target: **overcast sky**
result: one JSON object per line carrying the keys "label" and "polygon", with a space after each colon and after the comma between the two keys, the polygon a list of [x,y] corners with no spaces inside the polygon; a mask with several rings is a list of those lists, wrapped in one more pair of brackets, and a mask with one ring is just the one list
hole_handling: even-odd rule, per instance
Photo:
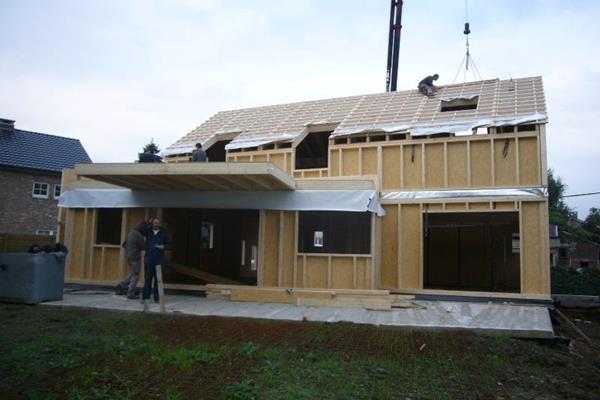
{"label": "overcast sky", "polygon": [[[130,162],[152,137],[162,150],[220,110],[379,92],[384,91],[389,11],[389,0],[155,0],[0,0],[0,117],[15,119],[17,128],[79,138],[94,162]],[[550,122],[548,126],[548,165],[568,184],[568,193],[600,191],[599,103],[596,96],[600,93],[600,0],[469,0],[471,54],[484,79],[543,75]],[[439,84],[451,84],[464,55],[465,0],[404,0],[398,90],[413,89],[423,76],[436,72],[440,74]],[[567,201],[584,217],[590,207],[600,207],[600,196],[588,196]]]}

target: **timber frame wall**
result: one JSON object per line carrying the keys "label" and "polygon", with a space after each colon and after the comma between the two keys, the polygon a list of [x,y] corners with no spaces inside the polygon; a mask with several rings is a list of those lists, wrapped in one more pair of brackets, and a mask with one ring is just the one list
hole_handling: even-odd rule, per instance
{"label": "timber frame wall", "polygon": [[[313,254],[298,252],[298,212],[287,211],[261,210],[259,222],[259,248],[258,287],[290,288],[384,289],[406,293],[487,295],[488,293],[425,290],[423,282],[423,213],[464,212],[517,212],[519,216],[520,254],[520,293],[489,293],[496,297],[539,299],[550,299],[550,291],[547,199],[510,197],[500,198],[448,198],[441,200],[394,200],[381,203],[387,214],[382,218],[371,216],[371,254]],[[401,135],[376,133],[329,139],[328,168],[298,170],[294,168],[295,148],[299,142],[278,144],[226,153],[228,162],[271,162],[295,178],[298,183],[321,180],[372,180],[378,192],[459,189],[525,188],[547,186],[545,138],[545,124],[531,125],[521,131],[515,128],[513,133],[496,133],[495,128],[489,128],[486,134],[444,137],[412,138]],[[61,210],[59,220],[59,236],[71,250],[66,267],[66,282],[114,284],[124,275],[127,268],[121,246],[95,245],[94,236],[97,210],[92,209]],[[123,209],[121,239],[140,220],[162,210],[142,209]],[[63,188],[67,189],[79,178],[66,172],[63,176]],[[167,162],[187,162],[187,156],[167,157]]]}

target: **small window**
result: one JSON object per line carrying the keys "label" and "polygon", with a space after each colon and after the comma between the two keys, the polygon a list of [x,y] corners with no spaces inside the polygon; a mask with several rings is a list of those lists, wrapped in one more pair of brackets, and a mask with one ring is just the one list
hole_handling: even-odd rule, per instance
{"label": "small window", "polygon": [[477,109],[479,97],[475,96],[474,98],[470,99],[465,99],[459,98],[446,101],[444,100],[441,101],[441,112],[443,112],[469,110]]}
{"label": "small window", "polygon": [[514,131],[514,126],[499,126],[497,127],[496,128],[496,132],[499,133],[513,133]]}
{"label": "small window", "polygon": [[517,127],[517,131],[520,132],[532,132],[536,131],[536,125],[532,124],[528,124],[530,125],[520,125]]}
{"label": "small window", "polygon": [[567,249],[565,248],[560,248],[559,251],[559,257],[563,258],[567,257]]}
{"label": "small window", "polygon": [[277,148],[279,149],[286,148],[291,148],[292,144],[293,143],[287,142],[283,142],[285,143],[281,143],[277,144]]}
{"label": "small window", "polygon": [[386,136],[384,135],[378,135],[374,136],[370,136],[369,141],[372,142],[384,141],[386,140]]}
{"label": "small window", "polygon": [[209,222],[201,222],[200,241],[200,247],[203,249],[213,249],[214,224]]}
{"label": "small window", "polygon": [[275,144],[273,143],[269,143],[271,144],[266,144],[262,146],[262,150],[271,150],[275,148]]}
{"label": "small window", "polygon": [[299,252],[312,253],[362,254],[370,254],[371,222],[371,214],[367,212],[362,213],[352,212],[307,211],[299,213],[299,225],[298,246]]}
{"label": "small window", "polygon": [[334,144],[339,145],[347,144],[347,137],[342,137],[344,138],[338,138],[334,139]]}
{"label": "small window", "polygon": [[396,133],[394,134],[390,134],[389,138],[391,139],[389,140],[405,140],[406,138],[406,134],[404,133]]}
{"label": "small window", "polygon": [[121,209],[107,208],[103,208],[99,210],[98,208],[96,230],[96,244],[111,245],[120,245],[121,243]]}
{"label": "small window", "polygon": [[45,199],[49,198],[49,184],[45,183],[34,182],[33,187],[32,196],[35,198],[45,198]]}
{"label": "small window", "polygon": [[327,168],[328,164],[328,150],[330,131],[326,132],[320,132],[310,133],[300,142],[296,148],[295,157],[295,169]]}
{"label": "small window", "polygon": [[354,136],[350,138],[350,143],[362,143],[367,141],[367,137],[365,136]]}
{"label": "small window", "polygon": [[53,230],[43,229],[40,229],[36,230],[36,235],[51,236],[55,236],[56,232]]}
{"label": "small window", "polygon": [[61,185],[59,184],[55,184],[54,187],[54,198],[57,199],[61,194]]}

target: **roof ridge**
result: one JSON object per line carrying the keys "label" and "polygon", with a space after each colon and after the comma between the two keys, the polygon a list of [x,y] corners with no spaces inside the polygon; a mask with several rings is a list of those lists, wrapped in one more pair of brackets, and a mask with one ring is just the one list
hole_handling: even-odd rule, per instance
{"label": "roof ridge", "polygon": [[26,130],[15,128],[14,127],[14,131],[19,131],[19,132],[35,134],[49,136],[64,139],[71,140],[75,141],[80,142],[80,139],[74,138],[53,134],[51,134],[40,132]]}

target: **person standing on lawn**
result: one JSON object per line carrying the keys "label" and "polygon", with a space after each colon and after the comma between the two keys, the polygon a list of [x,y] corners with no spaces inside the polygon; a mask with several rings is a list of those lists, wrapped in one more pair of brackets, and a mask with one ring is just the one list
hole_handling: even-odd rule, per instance
{"label": "person standing on lawn", "polygon": [[125,256],[127,261],[130,266],[130,274],[117,285],[117,295],[125,295],[126,293],[128,299],[133,299],[137,298],[136,289],[141,267],[141,253],[145,246],[145,238],[149,225],[146,221],[143,221],[129,232],[126,240],[123,246],[125,249]]}
{"label": "person standing on lawn", "polygon": [[[159,217],[155,217],[150,222],[151,226],[147,233],[146,240],[146,251],[144,261],[145,281],[143,291],[142,299],[145,303],[150,297],[151,292],[153,292],[154,301],[159,303],[159,295],[156,268],[157,265],[164,265],[166,259],[165,254],[165,250],[170,250],[170,242],[169,235],[166,229],[161,226]],[[154,281],[154,287],[151,286]]]}

